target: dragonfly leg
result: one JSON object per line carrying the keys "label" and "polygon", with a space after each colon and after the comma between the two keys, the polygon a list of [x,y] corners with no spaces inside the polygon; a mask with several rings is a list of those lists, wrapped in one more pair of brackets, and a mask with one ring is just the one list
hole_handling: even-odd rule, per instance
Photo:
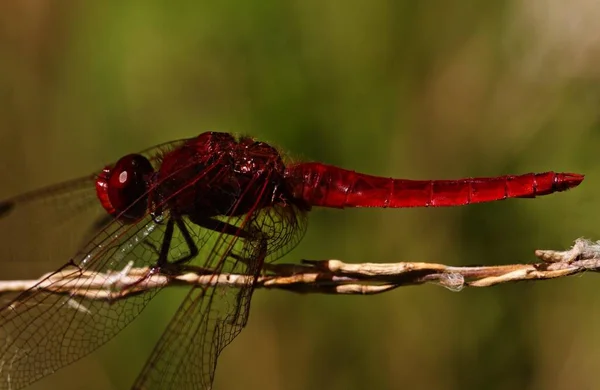
{"label": "dragonfly leg", "polygon": [[[193,220],[193,222],[200,226],[218,233],[222,233],[234,236],[237,236],[246,240],[246,246],[255,245],[261,248],[266,252],[267,241],[260,229],[246,229],[221,221],[211,218],[198,218]],[[231,251],[226,255],[249,266],[250,265],[247,259],[243,256],[234,253]],[[264,254],[261,263],[264,263]]]}
{"label": "dragonfly leg", "polygon": [[185,263],[194,258],[199,254],[199,250],[186,225],[181,219],[177,219],[176,223],[187,245],[189,250],[189,254],[181,258],[171,262],[171,264],[180,264]]}
{"label": "dragonfly leg", "polygon": [[[176,267],[187,262],[197,256],[199,252],[199,250],[196,244],[183,220],[178,218],[172,218],[167,221],[165,232],[159,253],[158,254],[157,266],[163,269],[168,269],[175,266]],[[171,248],[171,244],[173,236],[175,223],[180,231],[189,250],[188,254],[178,259],[170,261],[168,259],[169,252]]]}
{"label": "dragonfly leg", "polygon": [[170,218],[167,222],[160,250],[158,254],[157,265],[158,267],[163,268],[169,264],[168,259],[168,255],[170,248],[172,240],[174,229],[174,218]]}
{"label": "dragonfly leg", "polygon": [[[275,264],[263,261],[262,270],[266,272],[269,271],[277,273],[281,271],[282,272],[287,270],[290,269],[289,265],[285,265],[286,266],[282,267],[284,265],[281,264]],[[230,253],[229,256],[230,257],[238,261],[240,261],[246,264],[247,264],[247,260],[244,257],[234,253]],[[287,271],[290,272],[292,271]]]}
{"label": "dragonfly leg", "polygon": [[157,255],[161,254],[157,246],[153,243],[145,241],[143,241],[142,244],[143,245],[148,248],[152,251]]}
{"label": "dragonfly leg", "polygon": [[256,239],[248,231],[240,227],[213,218],[207,217],[202,217],[200,218],[190,218],[192,222],[200,226],[218,233],[223,233],[228,235],[237,236],[244,239],[249,240]]}
{"label": "dragonfly leg", "polygon": [[[212,218],[193,218],[192,222],[202,227],[216,232],[239,237],[245,240],[244,249],[242,254],[237,254],[230,250],[226,256],[245,265],[247,270],[247,274],[253,276],[251,289],[239,289],[237,293],[238,297],[237,301],[244,301],[242,294],[251,294],[255,284],[264,266],[267,253],[267,247],[268,243],[267,238],[260,229],[247,229]],[[232,324],[236,323],[241,316],[243,307],[237,307],[234,313],[225,320]],[[245,324],[238,324],[244,326]]]}
{"label": "dragonfly leg", "polygon": [[[165,273],[181,271],[181,264],[187,262],[191,259],[197,256],[199,251],[184,222],[180,219],[171,218],[167,221],[161,245],[159,250],[153,243],[144,241],[143,244],[149,248],[158,255],[155,266],[150,268],[141,276],[133,282],[125,285],[123,289],[131,288],[145,281],[158,271],[167,272]],[[169,261],[168,257],[171,247],[175,224],[180,230],[189,249],[190,253],[176,260]]]}

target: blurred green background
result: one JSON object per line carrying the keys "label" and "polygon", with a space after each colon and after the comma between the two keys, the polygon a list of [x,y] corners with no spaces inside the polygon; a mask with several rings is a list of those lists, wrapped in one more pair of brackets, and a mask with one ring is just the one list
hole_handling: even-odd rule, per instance
{"label": "blurred green background", "polygon": [[[455,264],[501,264],[533,261],[534,248],[566,249],[576,237],[600,238],[596,223],[600,208],[593,200],[600,172],[596,159],[600,135],[600,5],[579,1],[422,2],[380,0],[335,2],[299,1],[153,3],[89,2],[0,2],[0,198],[98,170],[110,161],[161,142],[215,130],[249,134],[288,150],[292,158],[321,161],[373,174],[417,179],[483,176],[553,170],[587,173],[587,181],[575,191],[534,200],[517,200],[449,209],[364,210],[313,210],[305,240],[283,260],[338,258],[350,262],[428,261]],[[600,298],[597,275],[590,275],[541,283],[523,283],[454,293],[434,285],[404,288],[378,296],[358,297],[299,295],[277,291],[257,291],[247,329],[222,353],[217,370],[215,389],[598,389]],[[122,389],[131,384],[177,305],[177,293],[167,293],[156,299],[132,325],[101,350],[36,384],[32,389]],[[51,259],[48,271],[67,259]]]}

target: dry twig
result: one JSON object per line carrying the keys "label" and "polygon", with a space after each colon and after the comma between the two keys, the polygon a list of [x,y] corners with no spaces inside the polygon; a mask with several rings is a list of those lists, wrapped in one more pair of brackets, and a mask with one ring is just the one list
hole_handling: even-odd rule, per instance
{"label": "dry twig", "polygon": [[[600,271],[600,242],[578,239],[569,251],[538,250],[534,253],[541,260],[536,263],[493,266],[478,266],[458,267],[432,263],[421,263],[417,262],[348,264],[338,260],[304,261],[302,265],[284,264],[271,264],[257,282],[257,288],[276,288],[305,293],[354,294],[376,294],[403,286],[427,283],[434,283],[456,291],[466,287],[486,287],[509,282],[558,278],[590,271]],[[82,271],[74,268],[66,269],[49,277],[45,275],[38,280],[0,281],[0,293],[19,292],[32,288],[45,290],[58,294],[83,297],[89,299],[121,299],[146,290],[167,286],[218,285],[235,287],[245,285],[249,276],[236,274],[210,275],[191,269],[175,274],[167,274],[129,266],[120,271],[105,274]]]}

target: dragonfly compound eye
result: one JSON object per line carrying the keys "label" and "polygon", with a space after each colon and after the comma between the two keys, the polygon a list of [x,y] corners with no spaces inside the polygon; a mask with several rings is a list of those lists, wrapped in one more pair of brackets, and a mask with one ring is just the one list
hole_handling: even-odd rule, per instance
{"label": "dragonfly compound eye", "polygon": [[125,222],[135,222],[144,216],[148,207],[148,191],[150,183],[150,178],[154,170],[151,164],[147,158],[138,154],[131,154],[122,158],[113,166],[105,167],[96,180],[96,193],[102,205],[107,212]]}

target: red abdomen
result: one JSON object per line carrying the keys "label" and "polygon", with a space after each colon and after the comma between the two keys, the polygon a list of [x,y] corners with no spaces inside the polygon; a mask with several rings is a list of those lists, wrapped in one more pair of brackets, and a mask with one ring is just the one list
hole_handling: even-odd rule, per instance
{"label": "red abdomen", "polygon": [[413,180],[386,178],[363,174],[333,166],[317,163],[302,163],[289,166],[286,170],[286,180],[290,185],[293,196],[302,200],[313,206],[340,208],[349,207],[388,207],[392,208],[409,207],[433,207],[456,206],[500,200],[508,198],[530,198],[565,190],[578,186],[584,178],[582,174],[549,172],[537,174],[531,173],[517,176],[511,175],[487,178],[469,178],[454,180]]}

